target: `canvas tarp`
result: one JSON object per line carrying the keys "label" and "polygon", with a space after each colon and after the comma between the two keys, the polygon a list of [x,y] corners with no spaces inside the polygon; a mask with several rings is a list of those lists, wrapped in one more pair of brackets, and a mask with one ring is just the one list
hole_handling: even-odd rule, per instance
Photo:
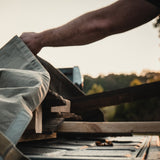
{"label": "canvas tarp", "polygon": [[18,36],[14,36],[3,48],[0,49],[0,132],[6,136],[13,144],[16,144],[26,128],[30,121],[32,117],[32,113],[35,108],[40,105],[47,93],[49,85],[50,78],[48,73],[43,67],[37,59],[31,52],[28,48]]}

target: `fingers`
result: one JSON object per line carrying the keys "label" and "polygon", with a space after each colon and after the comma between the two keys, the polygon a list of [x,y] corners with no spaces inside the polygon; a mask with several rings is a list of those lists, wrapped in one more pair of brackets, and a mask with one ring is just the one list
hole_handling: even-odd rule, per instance
{"label": "fingers", "polygon": [[20,37],[28,47],[34,55],[38,54],[38,53],[41,49],[40,41],[38,37],[38,34],[34,32],[24,32]]}

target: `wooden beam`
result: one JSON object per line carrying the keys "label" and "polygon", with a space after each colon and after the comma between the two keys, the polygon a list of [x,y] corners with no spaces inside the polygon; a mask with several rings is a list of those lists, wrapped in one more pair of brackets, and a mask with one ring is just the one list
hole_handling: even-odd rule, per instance
{"label": "wooden beam", "polygon": [[34,130],[35,133],[42,133],[42,106],[40,105],[41,106],[37,107],[33,113],[33,117],[26,130],[26,131],[33,130]]}
{"label": "wooden beam", "polygon": [[29,134],[25,134],[20,138],[19,142],[33,141],[38,140],[43,140],[57,138],[57,134],[56,133],[48,134],[41,134],[31,133]]}
{"label": "wooden beam", "polygon": [[115,105],[127,102],[131,102],[137,100],[154,97],[159,96],[160,96],[160,82],[153,82],[155,83],[150,83],[136,86],[132,87],[129,87],[112,91],[96,94],[74,98],[71,102],[71,112],[78,113],[82,113],[88,111],[94,110],[103,107],[108,106]]}
{"label": "wooden beam", "polygon": [[36,108],[35,113],[35,133],[42,133],[42,107],[40,104],[40,106]]}
{"label": "wooden beam", "polygon": [[153,133],[155,134],[160,133],[160,122],[155,121],[151,122],[80,122],[64,121],[59,127],[57,131],[57,132],[70,133],[104,133],[108,134],[121,133],[142,133],[149,134]]}
{"label": "wooden beam", "polygon": [[65,105],[66,103],[64,98],[55,92],[50,90],[49,90],[42,104],[42,106],[46,108],[46,107],[49,108],[52,106],[56,106]]}
{"label": "wooden beam", "polygon": [[51,112],[60,112],[60,113],[64,112],[68,113],[66,112],[70,113],[70,107],[71,105],[69,100],[65,99],[65,101],[66,105],[56,106],[51,107]]}
{"label": "wooden beam", "polygon": [[58,118],[48,117],[43,123],[43,133],[52,133],[58,130],[56,129],[63,123],[64,119],[65,118]]}

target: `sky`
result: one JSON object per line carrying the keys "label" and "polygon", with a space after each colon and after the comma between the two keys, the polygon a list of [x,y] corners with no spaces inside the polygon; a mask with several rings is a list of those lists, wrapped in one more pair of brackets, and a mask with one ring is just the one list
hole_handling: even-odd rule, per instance
{"label": "sky", "polygon": [[[160,71],[160,39],[158,36],[158,30],[153,27],[154,19],[152,21],[144,25],[132,30],[123,33],[110,36],[102,40],[95,42],[91,44],[82,46],[62,47],[47,47],[42,49],[38,55],[46,60],[52,64],[55,68],[68,67],[79,66],[82,76],[87,74],[95,77],[99,75],[106,75],[112,73],[119,74],[123,73],[127,74],[134,73],[141,74],[143,70]],[[1,22],[0,29],[0,47],[6,44],[10,39],[16,35],[20,36],[24,32],[39,32],[56,27],[60,26],[77,17],[85,13],[108,5],[115,2],[117,0],[48,0],[0,0],[0,18]]]}

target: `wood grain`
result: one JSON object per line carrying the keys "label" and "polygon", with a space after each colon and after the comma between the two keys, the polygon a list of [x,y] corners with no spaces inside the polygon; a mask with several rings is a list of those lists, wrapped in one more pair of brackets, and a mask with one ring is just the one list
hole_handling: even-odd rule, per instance
{"label": "wood grain", "polygon": [[72,133],[143,133],[147,134],[156,133],[160,133],[160,122],[77,122],[65,121],[59,126],[58,131],[58,132],[69,133],[69,132]]}

